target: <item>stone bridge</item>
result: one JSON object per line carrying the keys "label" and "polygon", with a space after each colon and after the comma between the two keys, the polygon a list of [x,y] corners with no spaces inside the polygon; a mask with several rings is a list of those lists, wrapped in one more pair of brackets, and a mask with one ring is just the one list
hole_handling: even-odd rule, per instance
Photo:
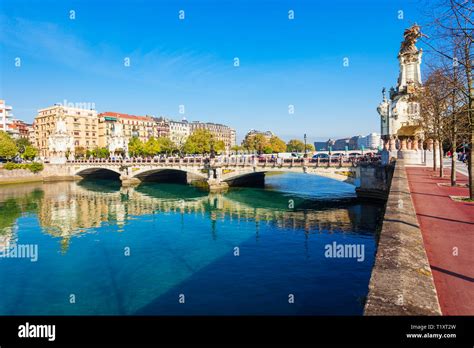
{"label": "stone bridge", "polygon": [[303,173],[325,177],[355,185],[359,194],[374,192],[377,195],[388,192],[389,182],[386,166],[381,166],[379,159],[375,158],[368,162],[362,159],[350,158],[342,156],[328,158],[274,159],[268,157],[260,158],[248,156],[228,156],[215,158],[203,157],[188,157],[180,158],[176,157],[141,159],[143,158],[121,160],[103,159],[79,160],[69,161],[64,164],[47,164],[46,170],[50,176],[62,176],[80,179],[90,176],[99,177],[115,177],[121,180],[123,186],[135,185],[145,181],[154,181],[164,179],[175,179],[206,188],[213,192],[223,191],[232,186],[263,186],[265,173],[274,172],[284,172]]}

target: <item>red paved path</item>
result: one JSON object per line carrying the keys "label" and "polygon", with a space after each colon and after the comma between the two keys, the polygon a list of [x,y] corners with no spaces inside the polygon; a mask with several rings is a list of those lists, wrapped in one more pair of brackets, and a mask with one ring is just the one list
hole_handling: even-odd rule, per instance
{"label": "red paved path", "polygon": [[[449,172],[444,178],[434,177],[433,169],[417,167],[406,167],[410,189],[418,220],[421,228],[425,246],[432,271],[441,308],[443,315],[474,315],[474,203],[455,202],[448,196],[468,196],[468,188],[450,187],[439,187],[437,183],[449,183]],[[458,173],[458,183],[466,183],[468,178]],[[453,256],[453,247],[458,247],[458,256]]]}

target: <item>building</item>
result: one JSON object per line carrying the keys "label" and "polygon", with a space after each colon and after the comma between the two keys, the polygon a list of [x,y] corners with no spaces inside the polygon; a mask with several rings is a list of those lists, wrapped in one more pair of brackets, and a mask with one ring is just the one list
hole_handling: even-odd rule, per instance
{"label": "building", "polygon": [[369,135],[365,136],[359,136],[358,141],[358,148],[360,149],[364,148],[369,149],[379,149],[381,145],[381,138],[380,134],[376,133],[370,133]]}
{"label": "building", "polygon": [[20,120],[15,119],[9,124],[10,131],[15,138],[29,138],[29,133],[32,126],[31,124],[28,124]]}
{"label": "building", "polygon": [[236,134],[235,130],[234,130],[229,127],[225,125],[213,123],[205,123],[197,121],[192,121],[194,122],[189,123],[191,133],[198,129],[204,129],[209,131],[213,135],[215,140],[223,142],[226,150],[230,150],[231,147],[235,146],[236,142]]}
{"label": "building", "polygon": [[183,118],[183,121],[177,121],[169,120],[169,137],[178,147],[184,145],[184,144],[191,133],[191,129],[189,124],[187,120]]}
{"label": "building", "polygon": [[257,135],[263,135],[267,141],[271,139],[270,138],[274,136],[274,133],[271,131],[260,131],[252,129],[252,130],[249,131],[245,136],[243,143],[247,141],[251,138]]}
{"label": "building", "polygon": [[64,121],[65,127],[67,134],[73,137],[75,152],[78,152],[79,148],[84,151],[95,149],[99,144],[99,132],[97,112],[94,110],[89,110],[59,105],[56,105],[39,110],[34,122],[35,138],[35,144],[39,151],[40,158],[49,158],[52,154],[49,147],[49,139],[56,131],[58,122],[60,118]]}
{"label": "building", "polygon": [[35,126],[34,123],[32,125],[28,127],[28,140],[32,145],[36,146],[37,143],[36,140]]}
{"label": "building", "polygon": [[107,147],[110,142],[110,137],[119,123],[122,127],[123,136],[128,139],[135,137],[139,138],[142,142],[146,142],[149,138],[158,136],[156,128],[155,122],[152,116],[139,116],[128,114],[108,111],[98,114],[99,122],[99,147]]}
{"label": "building", "polygon": [[170,124],[168,120],[166,118],[162,117],[154,117],[153,119],[155,123],[156,130],[155,131],[157,137],[165,137],[169,138],[170,136]]}
{"label": "building", "polygon": [[12,127],[12,124],[14,120],[12,110],[12,106],[7,106],[5,100],[0,100],[0,130],[7,132],[9,134],[15,138],[19,136],[19,132],[16,128]]}

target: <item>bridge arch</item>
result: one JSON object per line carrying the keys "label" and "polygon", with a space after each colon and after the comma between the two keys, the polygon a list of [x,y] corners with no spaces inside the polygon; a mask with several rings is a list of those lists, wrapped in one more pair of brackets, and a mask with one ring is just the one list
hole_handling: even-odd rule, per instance
{"label": "bridge arch", "polygon": [[147,168],[139,169],[134,172],[132,167],[131,177],[138,179],[141,181],[156,181],[179,182],[188,182],[199,180],[207,180],[207,174],[203,173],[196,169],[183,167],[185,168],[168,168],[164,167],[162,168]]}
{"label": "bridge arch", "polygon": [[121,174],[120,170],[118,168],[104,167],[88,167],[86,168],[80,168],[76,170],[74,174],[83,178],[106,178],[119,179]]}

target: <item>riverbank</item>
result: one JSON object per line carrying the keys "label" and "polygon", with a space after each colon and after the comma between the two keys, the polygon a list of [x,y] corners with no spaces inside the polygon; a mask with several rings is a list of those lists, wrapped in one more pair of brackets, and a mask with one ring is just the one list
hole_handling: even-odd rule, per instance
{"label": "riverbank", "polygon": [[54,170],[50,170],[47,166],[46,168],[39,172],[35,173],[29,170],[25,169],[15,169],[11,170],[0,168],[0,185],[18,184],[34,182],[41,182],[64,181],[72,181],[81,179],[81,177],[72,175],[58,175]]}
{"label": "riverbank", "polygon": [[[416,214],[421,230],[439,299],[443,315],[474,315],[474,203],[455,201],[450,197],[457,196],[468,196],[468,187],[450,187],[450,171],[445,169],[445,176],[441,178],[430,168],[411,167],[407,168],[408,180]],[[467,184],[467,177],[458,172],[457,177],[457,184]]]}
{"label": "riverbank", "polygon": [[0,168],[0,185],[9,184],[17,184],[33,182],[43,182],[44,177],[42,172],[34,173],[28,170],[24,169],[19,169],[9,170]]}
{"label": "riverbank", "polygon": [[375,265],[372,272],[364,315],[440,315],[441,313],[436,291],[422,236],[413,205],[407,177],[407,173],[403,160],[397,160],[393,176],[378,244]]}

